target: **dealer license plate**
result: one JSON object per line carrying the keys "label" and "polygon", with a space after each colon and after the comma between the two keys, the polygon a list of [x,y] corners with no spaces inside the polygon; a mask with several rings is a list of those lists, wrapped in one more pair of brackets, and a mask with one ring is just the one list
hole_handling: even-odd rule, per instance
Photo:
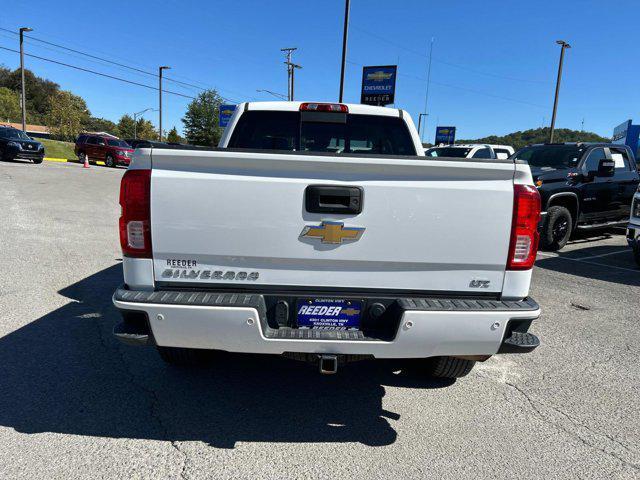
{"label": "dealer license plate", "polygon": [[308,328],[330,330],[349,330],[358,329],[360,324],[362,301],[357,301],[340,299],[316,298],[311,299],[299,300],[297,304],[297,322],[299,328]]}

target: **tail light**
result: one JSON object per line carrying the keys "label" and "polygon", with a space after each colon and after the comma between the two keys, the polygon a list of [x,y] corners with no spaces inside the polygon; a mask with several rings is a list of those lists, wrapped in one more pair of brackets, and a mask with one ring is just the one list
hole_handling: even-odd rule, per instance
{"label": "tail light", "polygon": [[511,234],[507,265],[507,270],[524,270],[531,269],[535,261],[539,240],[538,225],[541,207],[540,195],[535,187],[528,185],[514,185],[514,203]]}
{"label": "tail light", "polygon": [[121,206],[121,216],[119,221],[120,241],[123,255],[131,257],[146,258],[152,258],[150,223],[150,188],[151,170],[127,170],[122,177],[119,202]]}
{"label": "tail light", "polygon": [[348,113],[348,109],[347,105],[342,104],[322,103],[302,103],[299,108],[300,111],[312,111],[327,112]]}

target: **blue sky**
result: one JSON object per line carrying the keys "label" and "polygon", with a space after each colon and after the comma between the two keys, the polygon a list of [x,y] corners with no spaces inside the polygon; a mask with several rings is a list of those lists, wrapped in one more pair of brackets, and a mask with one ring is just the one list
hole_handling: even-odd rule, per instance
{"label": "blue sky", "polygon": [[[550,120],[559,49],[554,40],[562,38],[574,47],[567,52],[556,127],[579,128],[584,117],[584,128],[610,137],[613,127],[631,117],[639,121],[640,90],[638,86],[639,63],[636,27],[640,18],[640,4],[637,0],[599,1],[580,0],[550,1],[412,1],[352,0],[345,96],[346,102],[358,102],[362,65],[399,64],[396,105],[409,111],[415,121],[424,108],[429,42],[434,37],[433,59],[428,110],[429,116],[426,140],[432,141],[436,123],[457,126],[460,139],[538,127]],[[0,27],[15,30],[24,25],[34,28],[33,36],[152,72],[160,65],[170,65],[169,77],[206,87],[216,87],[222,95],[234,101],[273,99],[255,90],[264,88],[286,94],[286,74],[281,47],[297,46],[294,61],[304,66],[296,74],[296,99],[336,101],[338,94],[344,0],[271,1],[149,0],[104,2],[32,0],[12,0],[3,6]],[[85,98],[92,113],[115,121],[122,115],[157,106],[157,92],[28,58],[27,67]],[[26,46],[27,52],[155,86],[155,78],[30,41]],[[164,127],[176,126],[179,130],[188,99],[167,95],[164,99]],[[19,63],[17,54],[0,50],[0,63],[15,69]],[[17,36],[0,31],[0,46],[17,48]],[[199,90],[166,83],[166,88],[194,96]],[[156,124],[158,114],[151,112],[148,117]]]}

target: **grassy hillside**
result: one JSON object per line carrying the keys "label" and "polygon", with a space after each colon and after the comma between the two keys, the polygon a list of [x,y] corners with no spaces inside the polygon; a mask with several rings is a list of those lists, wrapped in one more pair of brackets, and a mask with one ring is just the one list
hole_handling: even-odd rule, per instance
{"label": "grassy hillside", "polygon": [[[455,143],[482,143],[511,145],[517,150],[527,145],[535,143],[544,143],[548,141],[549,135],[549,128],[540,128],[514,132],[503,136],[496,136],[494,135],[478,139],[458,140]],[[568,129],[555,129],[554,134],[554,142],[575,142],[579,141],[588,142],[609,142],[610,138],[602,137],[595,133],[591,132],[585,132]]]}
{"label": "grassy hillside", "polygon": [[45,156],[55,158],[62,158],[74,160],[77,158],[74,152],[74,143],[53,140],[37,138],[36,140],[40,142],[44,145],[45,149]]}

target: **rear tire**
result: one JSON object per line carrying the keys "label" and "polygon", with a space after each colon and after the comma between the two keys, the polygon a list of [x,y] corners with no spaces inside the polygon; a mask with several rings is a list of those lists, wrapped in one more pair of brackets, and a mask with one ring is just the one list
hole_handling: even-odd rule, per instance
{"label": "rear tire", "polygon": [[454,379],[463,377],[470,373],[476,362],[472,360],[467,360],[459,358],[446,356],[421,359],[411,360],[411,366],[415,368],[419,373],[430,377]]}
{"label": "rear tire", "polygon": [[108,167],[113,168],[117,165],[116,164],[112,156],[111,155],[107,155],[105,161],[105,165]]}
{"label": "rear tire", "polygon": [[83,152],[80,152],[78,155],[78,159],[79,163],[83,163],[84,164],[86,156],[87,155]]}
{"label": "rear tire", "polygon": [[541,234],[541,245],[544,250],[555,251],[562,249],[567,243],[572,234],[573,226],[573,220],[571,214],[567,208],[560,206],[552,206],[547,210],[547,214]]}
{"label": "rear tire", "polygon": [[175,366],[186,367],[200,367],[207,366],[211,360],[211,352],[207,350],[197,349],[158,346],[157,349],[160,356],[164,362]]}

